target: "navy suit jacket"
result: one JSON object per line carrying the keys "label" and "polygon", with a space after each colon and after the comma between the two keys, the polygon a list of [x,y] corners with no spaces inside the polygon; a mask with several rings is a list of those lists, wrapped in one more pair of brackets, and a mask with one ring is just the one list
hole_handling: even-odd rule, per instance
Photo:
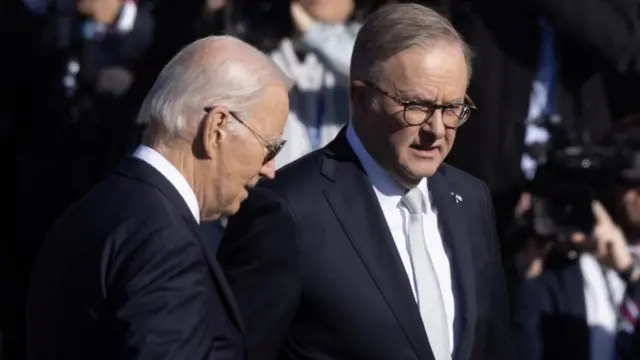
{"label": "navy suit jacket", "polygon": [[590,330],[586,320],[586,305],[584,295],[584,282],[578,261],[565,259],[554,255],[545,262],[545,269],[541,275],[533,280],[521,281],[514,284],[512,306],[512,332],[519,359],[524,360],[588,360],[590,356]]}
{"label": "navy suit jacket", "polygon": [[241,319],[230,290],[216,261],[213,249],[200,238],[198,226],[186,203],[172,184],[153,167],[139,159],[126,158],[114,172],[82,199],[65,212],[51,230],[35,263],[27,305],[27,336],[28,358],[33,360],[48,359],[183,359],[187,360],[214,359],[245,359],[245,352]]}
{"label": "navy suit jacket", "polygon": [[[265,181],[252,192],[239,211],[228,223],[217,256],[228,278],[246,322],[248,348],[251,359],[344,359],[433,360],[433,355],[409,281],[386,222],[367,176],[347,142],[344,130],[331,144],[283,168],[273,180]],[[514,358],[510,340],[507,299],[490,198],[487,188],[481,181],[451,166],[443,165],[429,181],[429,188],[439,213],[445,247],[448,252],[460,299],[461,333],[453,352],[453,360],[509,360]],[[451,193],[460,194],[464,202],[457,202]]]}

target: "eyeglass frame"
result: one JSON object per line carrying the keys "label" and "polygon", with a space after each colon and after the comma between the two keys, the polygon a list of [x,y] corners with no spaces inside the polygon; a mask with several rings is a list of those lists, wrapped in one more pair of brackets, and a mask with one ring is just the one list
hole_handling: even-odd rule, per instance
{"label": "eyeglass frame", "polygon": [[[464,101],[469,103],[452,103],[440,104],[433,102],[422,100],[404,100],[397,97],[382,89],[376,85],[370,82],[360,80],[363,84],[379,92],[403,106],[403,121],[410,126],[420,126],[430,120],[437,110],[441,110],[443,118],[443,122],[446,127],[456,129],[465,124],[471,115],[471,110],[478,110],[472,99],[465,93]],[[460,120],[460,116],[457,118],[461,121],[455,126],[447,125],[444,121],[444,110],[457,106],[463,106],[469,108],[469,115],[464,120]],[[406,116],[407,107],[413,106],[411,105],[425,106],[434,110],[430,113],[425,112],[425,119],[419,124],[413,124],[407,121]]]}
{"label": "eyeglass frame", "polygon": [[[266,149],[267,153],[264,157],[263,161],[263,165],[268,163],[274,159],[281,151],[287,141],[285,140],[280,140],[275,144],[267,140],[254,129],[241,119],[236,113],[232,111],[228,111],[231,116],[251,132],[263,145]],[[204,109],[205,113],[208,114],[214,109],[214,106],[206,106]]]}

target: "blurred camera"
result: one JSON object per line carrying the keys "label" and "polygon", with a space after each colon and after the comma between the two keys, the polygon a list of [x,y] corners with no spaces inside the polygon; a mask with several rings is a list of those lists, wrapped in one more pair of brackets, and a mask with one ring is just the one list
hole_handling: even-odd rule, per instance
{"label": "blurred camera", "polygon": [[526,221],[528,229],[538,239],[560,243],[569,243],[574,232],[590,234],[595,226],[595,218],[591,208],[593,200],[607,197],[605,193],[616,184],[640,184],[640,128],[626,129],[622,131],[613,132],[603,144],[591,144],[578,134],[569,132],[557,125],[559,122],[547,122],[547,127],[550,131],[552,140],[544,152],[538,151],[537,158],[542,165],[538,169],[535,177],[530,185],[530,191],[532,195],[532,205]]}
{"label": "blurred camera", "polygon": [[532,231],[541,238],[562,242],[569,241],[573,232],[591,233],[595,224],[595,219],[591,209],[591,203],[598,197],[597,191],[609,183],[609,177],[615,170],[613,166],[616,162],[615,149],[610,147],[582,146],[571,146],[558,149],[551,148],[545,164],[539,168],[531,185],[532,201]]}

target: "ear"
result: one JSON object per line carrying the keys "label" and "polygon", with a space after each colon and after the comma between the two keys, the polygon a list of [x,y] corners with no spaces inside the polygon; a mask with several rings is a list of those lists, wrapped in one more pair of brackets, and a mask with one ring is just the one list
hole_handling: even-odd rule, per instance
{"label": "ear", "polygon": [[202,124],[202,148],[203,148],[207,158],[213,158],[218,148],[228,134],[228,128],[231,114],[225,109],[220,107],[214,107],[207,115]]}
{"label": "ear", "polygon": [[365,108],[367,104],[367,90],[366,92],[367,87],[362,81],[358,80],[353,80],[350,85],[350,97],[353,104],[357,107],[361,109]]}

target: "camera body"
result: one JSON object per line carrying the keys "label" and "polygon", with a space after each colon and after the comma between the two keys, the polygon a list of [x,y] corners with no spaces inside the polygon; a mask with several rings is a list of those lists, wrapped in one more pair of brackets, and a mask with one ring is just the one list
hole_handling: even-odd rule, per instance
{"label": "camera body", "polygon": [[559,242],[565,242],[569,241],[573,232],[591,233],[595,224],[595,218],[591,209],[592,201],[598,198],[597,190],[608,186],[609,181],[608,177],[616,170],[612,168],[616,161],[615,149],[604,147],[570,146],[558,149],[551,149],[546,163],[539,168],[531,185],[532,202],[531,209],[531,229],[539,238]]}
{"label": "camera body", "polygon": [[545,126],[550,129],[551,141],[543,152],[539,151],[537,160],[542,163],[529,187],[532,198],[531,209],[526,222],[529,230],[538,240],[569,244],[573,232],[589,234],[593,231],[596,220],[592,211],[592,201],[605,198],[614,185],[621,183],[631,183],[640,184],[640,178],[634,179],[627,176],[629,169],[637,166],[637,160],[640,156],[640,128],[613,133],[606,140],[597,145],[589,142],[586,137],[576,132],[570,132],[560,126],[558,122],[547,121]]}

